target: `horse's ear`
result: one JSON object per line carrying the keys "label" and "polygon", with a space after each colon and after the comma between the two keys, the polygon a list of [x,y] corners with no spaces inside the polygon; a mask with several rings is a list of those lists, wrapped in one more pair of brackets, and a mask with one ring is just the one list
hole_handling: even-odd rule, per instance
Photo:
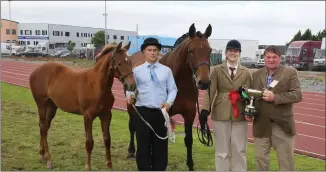
{"label": "horse's ear", "polygon": [[115,49],[114,48],[113,54],[116,54],[114,53],[119,52],[122,46],[122,42],[121,41]]}
{"label": "horse's ear", "polygon": [[207,28],[206,29],[204,34],[206,38],[210,37],[212,32],[212,28],[210,24],[209,24]]}
{"label": "horse's ear", "polygon": [[195,29],[194,23],[190,26],[189,30],[189,34],[190,38],[193,38],[196,34],[196,27]]}
{"label": "horse's ear", "polygon": [[125,51],[128,51],[130,47],[131,43],[131,41],[129,41],[129,43],[123,48],[127,50]]}

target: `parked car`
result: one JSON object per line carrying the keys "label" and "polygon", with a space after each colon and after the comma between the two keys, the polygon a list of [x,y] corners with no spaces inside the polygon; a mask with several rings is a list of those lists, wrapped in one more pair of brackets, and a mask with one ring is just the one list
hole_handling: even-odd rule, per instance
{"label": "parked car", "polygon": [[20,56],[33,57],[41,56],[44,57],[48,54],[42,52],[42,51],[38,49],[35,49],[31,48],[33,49],[28,49],[21,53],[20,52]]}
{"label": "parked car", "polygon": [[61,57],[61,55],[68,53],[70,53],[70,51],[68,50],[61,50],[57,51],[54,55],[51,56],[57,57]]}
{"label": "parked car", "polygon": [[256,68],[257,66],[257,61],[255,59],[248,57],[243,57],[240,59],[241,65],[242,65],[249,68]]}

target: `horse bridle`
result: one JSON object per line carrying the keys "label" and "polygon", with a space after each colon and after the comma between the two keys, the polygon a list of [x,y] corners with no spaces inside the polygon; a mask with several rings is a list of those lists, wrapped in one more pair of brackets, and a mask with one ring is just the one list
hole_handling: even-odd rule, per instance
{"label": "horse bridle", "polygon": [[118,78],[121,83],[122,83],[124,88],[127,87],[127,83],[125,82],[125,78],[126,78],[130,75],[134,73],[132,72],[131,72],[127,74],[124,76],[122,75],[117,65],[116,65],[114,57],[115,57],[115,53],[114,52],[112,56],[111,59],[112,57],[111,69],[115,69],[118,74]]}
{"label": "horse bridle", "polygon": [[[197,87],[196,78],[196,70],[202,65],[207,65],[209,68],[210,71],[210,64],[206,61],[200,61],[194,68],[193,66],[191,58],[191,53],[189,48],[187,48],[187,58],[187,62],[189,62],[189,65],[192,71],[193,84],[195,92],[196,92],[197,96],[196,104],[197,108],[197,112],[199,116],[200,115],[199,108],[199,100],[198,102],[199,96],[199,92]],[[209,126],[207,122],[204,125],[204,126],[200,125],[200,124],[200,122],[198,122],[197,127],[197,134],[200,142],[206,146],[210,147],[213,145],[213,141]],[[211,101],[210,90],[210,86],[208,87],[209,103],[209,114],[211,111],[211,104],[210,99]],[[187,44],[187,47],[190,45],[191,41]],[[199,124],[200,126],[200,129],[199,128]]]}

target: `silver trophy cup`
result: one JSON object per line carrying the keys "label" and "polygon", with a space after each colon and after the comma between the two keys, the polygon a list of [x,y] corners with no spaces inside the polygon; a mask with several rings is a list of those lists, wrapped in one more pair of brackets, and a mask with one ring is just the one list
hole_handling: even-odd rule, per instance
{"label": "silver trophy cup", "polygon": [[249,104],[245,106],[245,115],[251,116],[252,117],[256,115],[257,111],[257,110],[254,106],[254,102],[255,100],[263,97],[263,91],[261,91],[253,89],[245,89],[245,92],[249,98],[249,102],[250,102]]}

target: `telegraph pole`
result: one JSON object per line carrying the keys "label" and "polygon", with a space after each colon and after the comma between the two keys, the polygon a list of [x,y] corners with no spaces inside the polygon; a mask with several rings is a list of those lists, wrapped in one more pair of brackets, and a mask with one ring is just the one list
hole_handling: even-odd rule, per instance
{"label": "telegraph pole", "polygon": [[[0,14],[0,30],[2,27],[2,22],[1,11]],[[1,33],[0,36],[0,60],[2,58],[1,53]],[[1,0],[0,1],[0,10],[1,8]],[[1,71],[1,70],[0,69],[0,71]],[[0,104],[1,104],[1,103],[0,102]]]}
{"label": "telegraph pole", "polygon": [[12,54],[12,31],[11,22],[12,24],[11,19],[11,1],[13,0],[8,0],[9,4],[9,21],[10,19],[9,23],[10,21],[9,25],[10,29],[9,35],[10,41],[10,52],[9,56],[13,55]]}
{"label": "telegraph pole", "polygon": [[139,38],[138,31],[138,24],[136,24],[136,33],[137,31],[136,40],[136,49],[138,49],[138,42]]}
{"label": "telegraph pole", "polygon": [[104,34],[105,38],[105,46],[107,43],[107,15],[108,15],[106,11],[106,0],[105,1],[105,13],[103,14],[105,17],[105,36]]}

